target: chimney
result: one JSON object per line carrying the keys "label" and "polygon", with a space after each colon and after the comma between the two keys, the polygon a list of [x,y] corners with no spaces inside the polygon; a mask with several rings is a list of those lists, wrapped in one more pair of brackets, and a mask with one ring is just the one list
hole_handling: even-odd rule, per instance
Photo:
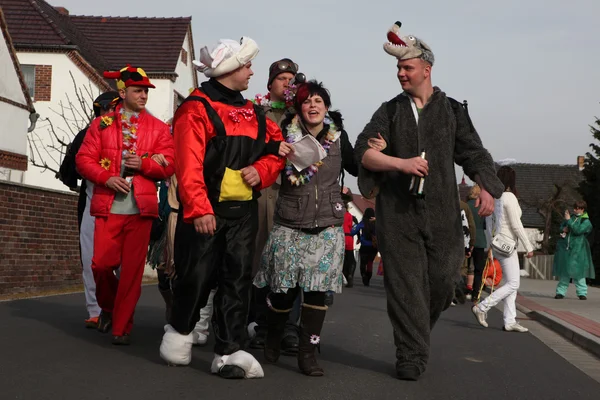
{"label": "chimney", "polygon": [[581,171],[584,169],[585,161],[585,156],[578,156],[577,159],[577,164],[580,172]]}
{"label": "chimney", "polygon": [[56,11],[63,15],[69,16],[69,10],[63,7],[57,6],[55,7],[54,7]]}

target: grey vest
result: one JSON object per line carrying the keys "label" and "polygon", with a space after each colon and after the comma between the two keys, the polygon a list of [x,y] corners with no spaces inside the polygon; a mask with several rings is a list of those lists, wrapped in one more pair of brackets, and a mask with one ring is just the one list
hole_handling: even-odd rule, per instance
{"label": "grey vest", "polygon": [[340,174],[342,162],[341,158],[340,139],[330,146],[328,155],[310,182],[300,186],[293,186],[283,171],[282,176],[282,182],[277,203],[274,221],[277,224],[296,229],[304,229],[333,226],[342,226],[345,210],[341,195],[341,188],[338,180]]}

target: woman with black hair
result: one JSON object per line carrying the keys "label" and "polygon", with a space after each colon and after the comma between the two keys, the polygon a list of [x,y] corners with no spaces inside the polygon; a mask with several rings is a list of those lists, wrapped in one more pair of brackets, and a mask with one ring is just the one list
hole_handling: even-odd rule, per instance
{"label": "woman with black hair", "polygon": [[321,83],[310,81],[298,87],[294,101],[295,115],[289,115],[282,123],[282,130],[285,142],[280,144],[280,154],[284,155],[293,150],[293,144],[309,134],[325,149],[326,157],[299,172],[289,159],[282,174],[282,182],[276,207],[273,229],[263,251],[260,268],[253,284],[259,288],[270,286],[271,292],[266,299],[269,309],[267,318],[268,332],[264,350],[265,357],[268,362],[275,363],[279,358],[281,341],[286,321],[299,291],[303,292],[298,359],[299,368],[305,374],[311,376],[322,376],[324,372],[317,362],[315,356],[315,348],[319,346],[321,332],[327,308],[325,298],[328,291],[340,293],[343,282],[342,270],[345,248],[345,238],[343,227],[345,208],[341,192],[344,170],[356,177],[358,168],[353,156],[353,149],[343,125],[341,113],[331,110],[330,94]]}
{"label": "woman with black hair", "polygon": [[494,257],[498,259],[502,268],[502,273],[505,283],[484,300],[478,304],[472,307],[472,311],[480,325],[484,327],[489,326],[486,320],[488,311],[502,301],[504,302],[504,326],[502,330],[516,332],[527,332],[528,329],[520,325],[516,320],[516,304],[517,292],[520,285],[520,271],[519,260],[516,248],[516,244],[520,241],[527,251],[526,257],[532,258],[534,249],[526,234],[521,221],[522,212],[517,198],[518,194],[516,187],[516,173],[510,166],[503,166],[497,171],[497,176],[504,185],[505,190],[495,208],[494,214],[487,219],[486,224],[493,238],[498,236],[506,241],[512,241],[515,245],[513,251],[509,254],[502,254],[494,249]]}
{"label": "woman with black hair", "polygon": [[369,286],[372,275],[373,262],[378,252],[376,244],[375,212],[373,208],[367,208],[364,212],[361,222],[354,227],[351,232],[351,235],[357,235],[360,231],[360,247],[359,251],[360,259],[360,270],[364,286]]}

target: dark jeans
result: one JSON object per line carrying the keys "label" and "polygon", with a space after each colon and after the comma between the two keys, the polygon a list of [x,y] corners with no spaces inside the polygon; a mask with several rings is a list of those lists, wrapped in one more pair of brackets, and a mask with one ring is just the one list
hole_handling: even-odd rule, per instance
{"label": "dark jeans", "polygon": [[171,291],[171,285],[170,280],[166,273],[164,269],[157,269],[158,285],[159,291],[162,292],[166,292]]}
{"label": "dark jeans", "polygon": [[356,266],[356,260],[354,256],[354,250],[345,250],[345,253],[343,267],[343,273],[348,283],[352,282]]}
{"label": "dark jeans", "polygon": [[474,268],[473,296],[473,300],[475,300],[481,288],[483,271],[485,267],[487,254],[484,248],[474,248],[470,262],[473,262]]}
{"label": "dark jeans", "polygon": [[368,246],[362,245],[359,251],[360,257],[360,268],[361,276],[367,276],[370,278],[372,274],[373,262],[377,254],[378,250],[372,246]]}

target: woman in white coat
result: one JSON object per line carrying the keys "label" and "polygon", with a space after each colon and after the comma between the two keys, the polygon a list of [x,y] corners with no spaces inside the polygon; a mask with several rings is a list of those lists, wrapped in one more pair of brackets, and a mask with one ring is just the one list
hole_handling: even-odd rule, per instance
{"label": "woman in white coat", "polygon": [[[505,283],[484,300],[478,304],[472,307],[472,311],[480,325],[484,327],[489,326],[486,320],[488,311],[500,302],[504,300],[504,326],[502,330],[516,332],[527,332],[528,329],[520,325],[516,320],[516,298],[520,283],[520,271],[518,255],[516,249],[508,256],[500,254],[494,250],[494,256],[500,262]],[[494,236],[502,235],[506,238],[522,243],[526,250],[526,257],[532,257],[534,249],[526,234],[521,221],[522,212],[517,199],[517,191],[515,186],[516,178],[515,170],[507,166],[503,166],[498,170],[497,175],[506,188],[500,199],[501,207],[497,206],[494,215],[488,217],[488,226],[495,227]]]}

